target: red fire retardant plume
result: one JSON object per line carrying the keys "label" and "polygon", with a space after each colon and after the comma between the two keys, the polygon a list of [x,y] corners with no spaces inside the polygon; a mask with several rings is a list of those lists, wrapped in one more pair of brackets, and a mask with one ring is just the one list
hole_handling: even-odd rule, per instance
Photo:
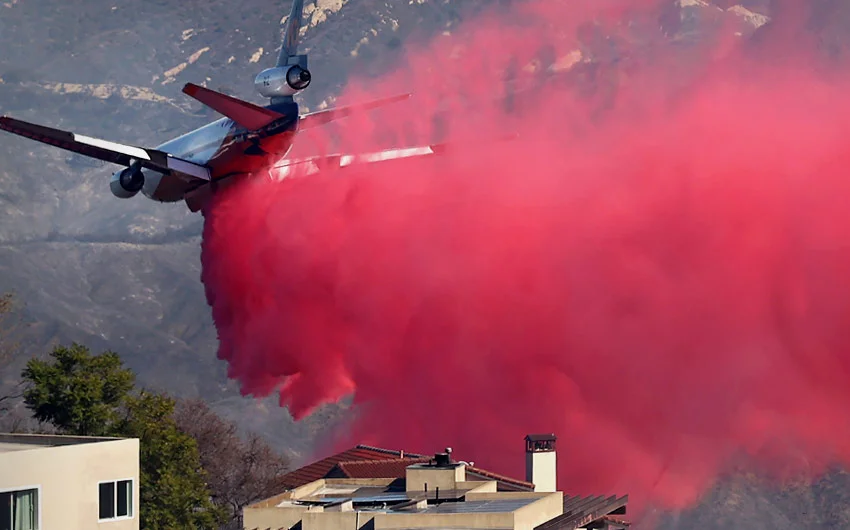
{"label": "red fire retardant plume", "polygon": [[[337,149],[369,151],[435,139],[434,116],[440,113],[448,125],[441,138],[457,140],[459,147],[440,158],[408,160],[282,180],[247,179],[220,194],[205,215],[203,278],[221,343],[219,354],[247,394],[264,396],[277,391],[296,419],[353,393],[356,415],[344,440],[430,453],[452,445],[455,454],[486,468],[523,478],[522,438],[529,432],[555,432],[559,437],[559,488],[577,494],[623,493],[663,508],[687,507],[741,455],[778,476],[821,473],[829,464],[850,462],[850,146],[850,84],[783,61],[750,63],[734,55],[705,55],[715,62],[683,83],[684,62],[658,48],[645,54],[654,62],[635,69],[602,66],[595,92],[574,91],[554,82],[526,97],[518,111],[501,106],[504,71],[515,66],[516,87],[528,88],[541,81],[521,68],[546,52],[563,66],[587,56],[573,50],[629,45],[631,26],[606,24],[621,15],[615,2],[581,3],[543,0],[515,6],[514,19],[485,17],[408,54],[405,66],[387,77],[353,80],[341,102],[361,101],[414,88],[414,99],[381,112],[348,119],[332,127]],[[592,15],[613,38],[596,42],[583,24]],[[330,148],[330,137],[319,132],[298,141]],[[519,133],[511,143],[493,140],[504,133]]]}

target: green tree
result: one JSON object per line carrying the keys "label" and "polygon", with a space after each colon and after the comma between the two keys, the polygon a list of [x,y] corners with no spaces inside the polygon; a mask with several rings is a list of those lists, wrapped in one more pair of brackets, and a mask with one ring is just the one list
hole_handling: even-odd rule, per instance
{"label": "green tree", "polygon": [[206,474],[201,466],[197,444],[193,438],[179,429],[173,417],[175,404],[174,399],[142,391],[139,396],[128,397],[126,404],[124,419],[115,426],[116,435],[140,438],[140,493],[141,497],[140,526],[146,530],[185,529],[209,529],[218,527],[225,519],[226,512],[213,504],[206,482]]}
{"label": "green tree", "polygon": [[118,418],[117,413],[119,407],[132,389],[134,384],[134,375],[130,370],[123,368],[121,359],[115,352],[107,351],[94,357],[86,346],[73,343],[71,347],[58,346],[50,354],[52,360],[30,359],[21,375],[28,386],[24,392],[24,401],[37,420],[50,422],[63,432],[70,434],[89,436],[105,435],[112,427]]}
{"label": "green tree", "polygon": [[147,530],[172,529],[214,529],[226,518],[224,512],[213,504],[200,461],[197,445],[192,437],[180,431],[173,417],[175,402],[167,397],[143,391],[133,394],[135,374],[124,367],[118,355],[110,350],[95,356],[84,346],[74,343],[70,348],[59,346],[52,351],[48,360],[30,359],[22,373],[26,388],[24,392],[25,403],[39,420],[50,422],[66,434],[139,438],[140,444],[140,524]]}

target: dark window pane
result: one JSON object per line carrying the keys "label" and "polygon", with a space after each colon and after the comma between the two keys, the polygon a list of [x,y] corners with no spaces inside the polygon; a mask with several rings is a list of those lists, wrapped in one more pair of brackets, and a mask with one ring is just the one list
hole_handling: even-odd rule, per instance
{"label": "dark window pane", "polygon": [[131,502],[132,498],[132,482],[128,480],[118,481],[117,498],[118,501],[117,506],[117,516],[121,517],[128,516],[132,514]]}
{"label": "dark window pane", "polygon": [[0,493],[0,530],[12,530],[12,493]]}
{"label": "dark window pane", "polygon": [[103,483],[99,485],[99,518],[103,519],[115,517],[115,482],[110,482],[108,483]]}

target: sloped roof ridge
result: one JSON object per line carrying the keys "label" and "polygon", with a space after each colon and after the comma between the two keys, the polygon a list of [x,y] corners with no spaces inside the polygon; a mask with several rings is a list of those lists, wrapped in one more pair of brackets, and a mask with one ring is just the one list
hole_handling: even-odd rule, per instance
{"label": "sloped roof ridge", "polygon": [[466,466],[467,473],[468,472],[496,480],[529,488],[533,490],[535,486],[533,483],[517,479],[504,475],[496,473],[473,466]]}
{"label": "sloped roof ridge", "polygon": [[[355,447],[358,449],[361,449],[373,451],[390,455],[400,455],[401,451],[397,450],[393,450],[382,448],[377,447],[365,444],[359,444]],[[423,458],[428,455],[424,455],[415,453],[410,453],[404,452],[405,457],[416,458]]]}
{"label": "sloped roof ridge", "polygon": [[430,460],[430,457],[424,456],[417,457],[412,455],[409,458],[407,454],[402,458],[400,457],[393,458],[368,460],[360,459],[340,461],[336,465],[369,464],[378,465],[386,463],[392,463],[404,461],[418,462],[419,461],[425,462]]}

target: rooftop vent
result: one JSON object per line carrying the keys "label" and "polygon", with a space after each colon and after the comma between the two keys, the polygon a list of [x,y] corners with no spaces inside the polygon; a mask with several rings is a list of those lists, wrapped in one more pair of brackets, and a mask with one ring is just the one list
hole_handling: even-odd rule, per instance
{"label": "rooftop vent", "polygon": [[449,466],[451,463],[451,458],[449,453],[435,453],[435,466]]}

